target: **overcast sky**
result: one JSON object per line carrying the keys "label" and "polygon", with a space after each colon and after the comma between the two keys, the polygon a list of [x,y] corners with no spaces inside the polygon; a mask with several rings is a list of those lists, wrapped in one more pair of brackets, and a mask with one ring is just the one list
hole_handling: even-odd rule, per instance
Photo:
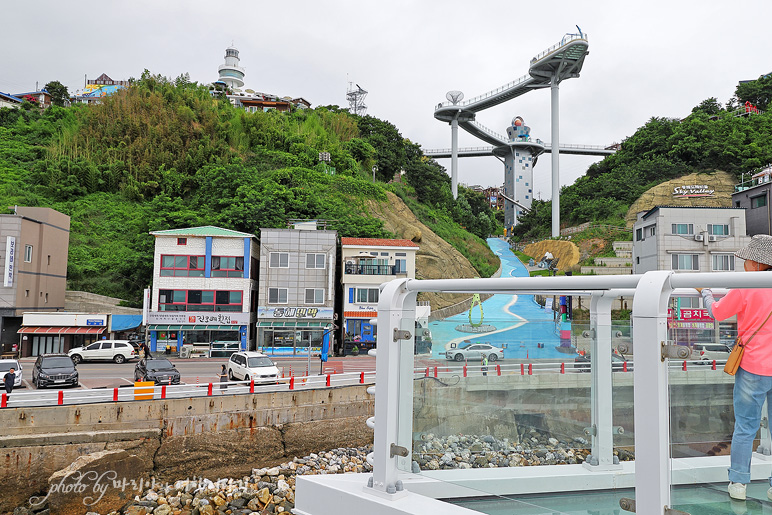
{"label": "overcast sky", "polygon": [[[349,80],[370,91],[365,101],[370,115],[390,121],[408,138],[426,149],[450,147],[450,126],[433,119],[433,110],[449,90],[461,90],[468,99],[496,88],[526,74],[530,59],[579,27],[589,36],[589,51],[580,78],[563,81],[560,88],[560,143],[607,145],[630,136],[651,117],[683,117],[702,100],[715,96],[723,104],[732,96],[738,80],[753,79],[772,71],[769,37],[772,3],[768,0],[723,2],[713,1],[507,1],[412,1],[286,0],[282,2],[217,2],[194,0],[106,0],[89,5],[41,0],[25,13],[18,10],[0,22],[0,91],[16,94],[57,79],[74,92],[103,72],[115,79],[138,77],[144,69],[173,78],[187,71],[194,82],[207,83],[217,80],[217,67],[224,62],[224,51],[232,42],[240,52],[241,64],[246,70],[245,89],[309,99],[313,106],[332,104],[347,106],[345,95]],[[534,137],[550,141],[550,95],[547,89],[535,91],[478,114],[477,121],[501,134],[514,116],[522,116]],[[499,186],[503,181],[503,165],[493,157],[460,159],[459,178],[462,183]],[[561,156],[561,184],[569,184],[585,172],[593,157]],[[550,196],[550,165],[547,157],[535,166],[535,193],[545,200]],[[458,143],[463,147],[483,144],[461,130]],[[449,168],[448,159],[439,162]]]}

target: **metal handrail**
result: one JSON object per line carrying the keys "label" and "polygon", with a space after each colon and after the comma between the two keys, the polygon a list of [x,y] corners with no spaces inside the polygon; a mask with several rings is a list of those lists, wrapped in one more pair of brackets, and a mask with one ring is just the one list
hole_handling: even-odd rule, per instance
{"label": "metal handrail", "polygon": [[495,89],[465,101],[455,104],[449,101],[438,104],[437,109],[454,106],[468,106],[470,105],[491,97],[498,93],[511,89],[529,80],[533,80],[530,75],[525,75],[517,79]]}
{"label": "metal handrail", "polygon": [[[469,147],[459,148],[458,151],[459,153],[466,152],[479,152],[488,151],[492,152],[494,148],[493,146],[482,146],[480,147]],[[424,155],[428,156],[438,152],[439,154],[446,153],[452,153],[452,148],[448,148],[444,149],[429,149],[423,150]]]}
{"label": "metal handrail", "polygon": [[[577,34],[566,34],[561,40],[560,42],[556,44],[545,50],[536,56],[531,60],[531,64],[535,63],[562,47],[574,41],[581,40],[588,41],[587,34],[582,34],[581,36]],[[570,38],[566,40],[566,36],[570,36]]]}
{"label": "metal handrail", "polygon": [[503,143],[507,141],[507,138],[500,134],[476,122],[465,122],[473,127],[486,133],[495,138],[499,140]]}

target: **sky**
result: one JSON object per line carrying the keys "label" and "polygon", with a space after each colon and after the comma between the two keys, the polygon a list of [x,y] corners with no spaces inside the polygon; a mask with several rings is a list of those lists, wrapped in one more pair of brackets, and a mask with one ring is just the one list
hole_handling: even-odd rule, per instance
{"label": "sky", "polygon": [[[228,3],[194,0],[105,0],[87,5],[39,0],[32,14],[0,18],[0,91],[13,94],[32,90],[56,79],[74,92],[104,72],[115,80],[140,76],[144,69],[172,78],[188,72],[192,81],[206,84],[218,79],[217,67],[224,62],[225,49],[233,43],[246,71],[244,88],[283,96],[304,97],[314,106],[334,104],[347,108],[346,91],[350,81],[367,90],[367,114],[392,122],[404,136],[425,149],[450,148],[450,126],[433,118],[433,110],[449,90],[461,90],[468,99],[494,89],[526,74],[530,59],[560,41],[565,33],[577,33],[576,24],[588,35],[589,52],[580,76],[560,84],[560,143],[606,145],[626,139],[653,116],[683,118],[704,99],[715,96],[723,105],[733,94],[739,80],[755,79],[772,71],[768,33],[772,10],[770,0],[719,2],[712,0],[548,2],[397,0],[384,1],[320,0],[249,1]],[[550,92],[543,88],[477,114],[477,122],[503,135],[514,116],[522,116],[533,137],[550,142]],[[497,187],[503,183],[503,166],[494,156],[459,159],[459,182]],[[598,157],[560,156],[560,185],[574,183]],[[549,199],[551,188],[550,158],[544,157],[534,169],[535,198]],[[483,142],[460,130],[459,146],[483,146]],[[438,161],[449,170],[449,158]]]}

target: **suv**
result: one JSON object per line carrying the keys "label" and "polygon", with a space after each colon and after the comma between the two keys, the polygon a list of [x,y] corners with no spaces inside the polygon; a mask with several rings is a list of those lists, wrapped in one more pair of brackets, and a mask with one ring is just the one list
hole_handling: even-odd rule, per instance
{"label": "suv", "polygon": [[134,382],[145,381],[152,381],[156,384],[161,385],[180,385],[181,375],[172,362],[164,358],[149,358],[147,359],[142,359],[135,365],[134,378]]}
{"label": "suv", "polygon": [[279,373],[278,369],[268,356],[262,353],[253,351],[243,351],[234,353],[230,357],[227,366],[227,372],[229,380],[253,380],[257,383],[275,383],[279,377]]}
{"label": "suv", "polygon": [[101,340],[85,346],[74,348],[67,352],[73,362],[77,364],[83,361],[98,360],[110,360],[120,364],[137,357],[135,350],[128,340]]}
{"label": "suv", "polygon": [[32,376],[33,385],[37,388],[41,388],[49,386],[79,386],[78,375],[75,364],[69,356],[65,354],[45,354],[38,357],[33,367]]}
{"label": "suv", "polygon": [[15,379],[14,382],[14,388],[23,387],[22,378],[22,367],[19,361],[15,359],[0,359],[0,378],[10,371],[10,368],[14,368]]}

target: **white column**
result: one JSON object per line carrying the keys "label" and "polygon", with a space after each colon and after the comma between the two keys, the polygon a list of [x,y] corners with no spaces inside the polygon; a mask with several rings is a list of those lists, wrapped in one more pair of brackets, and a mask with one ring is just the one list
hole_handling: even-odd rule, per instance
{"label": "white column", "polygon": [[672,288],[670,282],[672,271],[653,271],[645,273],[638,284],[633,302],[633,349],[635,368],[634,374],[635,430],[635,488],[636,512],[644,514],[662,513],[664,507],[670,507],[670,467],[669,444],[670,436],[668,394],[668,373],[667,360],[661,360],[661,342],[667,343],[667,304]]}
{"label": "white column", "polygon": [[559,173],[559,87],[557,74],[552,76],[551,83],[551,143],[552,149],[551,153],[552,173],[551,179],[552,181],[552,237],[556,237],[560,236],[560,216],[559,193],[560,188]]}
{"label": "white column", "polygon": [[451,122],[452,139],[451,146],[452,144],[451,168],[452,190],[453,199],[457,199],[458,171],[458,112]]}

